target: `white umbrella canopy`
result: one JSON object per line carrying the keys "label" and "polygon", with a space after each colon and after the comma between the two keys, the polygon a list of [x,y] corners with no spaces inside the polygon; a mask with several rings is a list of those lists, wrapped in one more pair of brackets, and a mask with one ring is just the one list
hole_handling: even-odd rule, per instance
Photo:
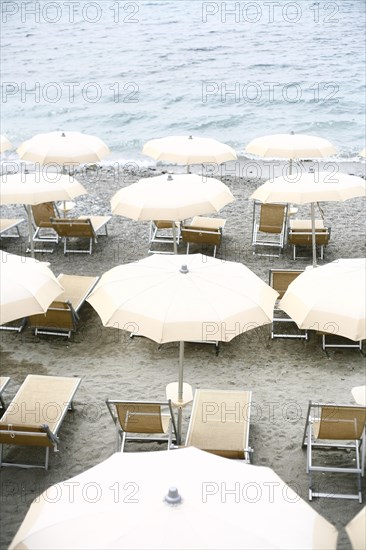
{"label": "white umbrella canopy", "polygon": [[29,315],[46,312],[50,304],[63,292],[63,287],[58,283],[57,279],[49,268],[50,263],[39,262],[31,258],[27,258],[20,256],[0,251],[1,257],[0,300],[0,325]]}
{"label": "white umbrella canopy", "polygon": [[245,147],[245,152],[263,157],[273,157],[290,159],[321,158],[326,158],[336,153],[337,149],[327,140],[316,136],[301,134],[289,133],[291,134],[278,134],[263,136],[253,140]]}
{"label": "white umbrella canopy", "polygon": [[263,184],[252,194],[251,198],[264,202],[293,202],[297,204],[306,204],[314,202],[330,201],[337,202],[344,201],[353,198],[366,196],[366,183],[364,179],[360,177],[343,173],[338,173],[332,176],[327,172],[320,172],[318,173],[304,173],[299,176],[294,176],[293,178],[280,176],[267,181]]}
{"label": "white umbrella canopy", "polygon": [[361,510],[347,525],[345,529],[350,539],[352,547],[352,550],[364,550],[366,547],[366,505]]}
{"label": "white umbrella canopy", "polygon": [[362,385],[364,386],[357,386],[352,388],[351,392],[354,399],[357,404],[364,406],[366,406],[366,385]]}
{"label": "white umbrella canopy", "polygon": [[13,146],[9,140],[4,135],[0,135],[0,153],[2,153],[13,148]]}
{"label": "white umbrella canopy", "polygon": [[264,183],[250,197],[264,203],[283,202],[287,203],[292,202],[298,204],[311,204],[312,236],[313,258],[313,265],[316,265],[315,215],[314,203],[324,201],[344,201],[353,198],[366,196],[366,183],[363,178],[342,173],[338,173],[331,177],[328,172],[319,172],[317,173],[304,173],[299,176],[291,177],[277,177]]}
{"label": "white umbrella canopy", "polygon": [[3,175],[0,180],[0,205],[19,204],[25,204],[27,208],[28,220],[28,226],[31,254],[34,258],[34,246],[30,207],[32,205],[40,204],[44,202],[52,202],[58,200],[67,201],[87,193],[86,189],[75,179],[71,176],[56,174],[53,181],[50,176],[46,177],[38,173],[25,174]]}
{"label": "white umbrella canopy", "polygon": [[362,151],[361,149],[360,156],[365,157],[366,157],[366,149],[365,147]]}
{"label": "white umbrella canopy", "polygon": [[185,136],[168,136],[163,138],[150,140],[144,145],[142,153],[157,160],[163,160],[180,164],[184,164],[188,165],[192,164],[213,163],[220,164],[229,161],[237,159],[236,151],[229,146],[211,138],[205,138],[183,135]]}
{"label": "white umbrella canopy", "polygon": [[248,330],[271,322],[274,304],[278,294],[243,264],[232,262],[226,262],[200,254],[170,256],[154,255],[137,262],[118,266],[104,273],[99,282],[87,299],[99,314],[105,326],[129,330],[132,322],[138,327],[137,333],[160,343],[175,341],[218,340],[228,342],[236,336]]}
{"label": "white umbrella canopy", "polygon": [[[273,309],[278,293],[242,264],[231,262],[226,262],[199,254],[166,256],[154,255],[138,262],[115,267],[103,274],[99,282],[87,299],[100,316],[104,326],[122,329],[147,337],[159,343],[180,341],[179,360],[178,402],[183,402],[183,373],[184,341],[229,341],[238,335],[272,321]],[[178,425],[178,439],[180,442],[181,426],[181,408],[179,408]]]}
{"label": "white umbrella canopy", "polygon": [[[0,199],[1,205],[16,204],[22,204],[33,205],[60,200],[71,200],[79,196],[88,193],[83,185],[74,178],[67,175],[53,174],[47,177],[37,173],[30,173],[28,174],[23,174],[5,175],[1,176]],[[53,175],[56,177],[51,179]]]}
{"label": "white umbrella canopy", "polygon": [[223,207],[235,199],[228,187],[219,180],[212,178],[204,178],[191,174],[182,175],[166,175],[142,179],[135,183],[118,191],[111,199],[112,214],[122,215],[137,221],[159,219],[175,221],[180,221],[196,215],[217,212]]}
{"label": "white umbrella canopy", "polygon": [[366,339],[366,258],[340,259],[315,269],[309,267],[290,284],[280,303],[280,307],[294,320],[301,329],[311,329],[336,334],[356,341]]}
{"label": "white umbrella canopy", "polygon": [[39,134],[21,144],[17,150],[20,159],[29,161],[38,162],[42,164],[51,163],[58,163],[62,165],[68,163],[95,163],[101,160],[111,152],[105,143],[97,137],[77,132],[56,132],[45,133]]}
{"label": "white umbrella canopy", "polygon": [[[8,550],[33,549],[41,550],[72,549],[204,549],[292,549],[336,549],[337,530],[301,498],[270,468],[241,464],[191,447],[173,451],[160,451],[145,453],[115,453],[110,458],[78,476],[49,488],[33,504]],[[165,497],[171,487],[177,488],[182,501],[172,504],[166,502]]]}

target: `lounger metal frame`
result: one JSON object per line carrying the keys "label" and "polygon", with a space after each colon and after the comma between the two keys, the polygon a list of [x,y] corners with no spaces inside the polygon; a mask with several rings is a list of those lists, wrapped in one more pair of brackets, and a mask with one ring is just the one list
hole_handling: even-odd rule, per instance
{"label": "lounger metal frame", "polygon": [[[344,339],[345,343],[337,344],[338,343],[327,343],[326,337],[330,338],[329,337],[333,336],[341,338],[344,338],[340,336],[335,334],[328,334],[322,333],[322,348],[324,352],[328,348],[350,348],[357,349],[362,352],[362,340],[358,341],[353,341],[346,338]],[[352,343],[346,343],[346,342],[354,342]]]}
{"label": "lounger metal frame", "polygon": [[[350,440],[352,439],[324,439],[320,442],[314,438],[313,429],[314,422],[320,420],[321,412],[322,408],[329,410],[329,414],[328,418],[332,418],[332,413],[336,422],[336,410],[351,409],[366,411],[366,408],[359,405],[332,405],[325,403],[314,403],[310,400],[307,414],[302,443],[302,447],[307,449],[307,458],[306,471],[309,477],[309,500],[315,497],[355,499],[362,503],[362,478],[364,474],[364,470],[366,446],[365,424],[360,439]],[[319,492],[312,490],[313,480],[312,472],[321,472],[344,473],[355,474],[357,477],[357,493],[348,494]],[[355,467],[347,467],[317,466],[313,465],[313,450],[317,448],[330,448],[350,450],[355,452]],[[334,443],[334,441],[350,441],[347,443]],[[313,409],[317,409],[315,416],[311,414]]]}

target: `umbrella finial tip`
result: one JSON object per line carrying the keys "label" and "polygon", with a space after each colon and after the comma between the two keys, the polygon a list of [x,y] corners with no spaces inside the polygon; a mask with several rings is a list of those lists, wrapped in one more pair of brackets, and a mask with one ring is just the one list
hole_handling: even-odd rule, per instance
{"label": "umbrella finial tip", "polygon": [[167,178],[168,181],[172,181],[173,179],[172,175],[170,173]]}
{"label": "umbrella finial tip", "polygon": [[63,132],[62,131],[61,137],[66,137],[66,134]]}
{"label": "umbrella finial tip", "polygon": [[295,135],[295,133],[292,129],[292,131],[290,131],[290,135]]}
{"label": "umbrella finial tip", "polygon": [[180,272],[184,274],[187,274],[189,272],[188,268],[186,264],[183,264],[180,269]]}
{"label": "umbrella finial tip", "polygon": [[173,505],[177,505],[181,503],[182,502],[182,498],[178,491],[179,490],[175,487],[170,487],[168,493],[165,497],[164,500],[169,504]]}
{"label": "umbrella finial tip", "polygon": [[193,136],[191,135],[190,134],[188,139],[193,140]]}

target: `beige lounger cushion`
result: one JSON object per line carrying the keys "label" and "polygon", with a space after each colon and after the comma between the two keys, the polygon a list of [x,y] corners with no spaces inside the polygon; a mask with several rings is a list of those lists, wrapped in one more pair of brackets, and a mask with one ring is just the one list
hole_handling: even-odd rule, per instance
{"label": "beige lounger cushion", "polygon": [[[28,375],[1,419],[0,424],[0,430],[8,433],[0,433],[0,443],[20,445],[51,446],[51,442],[47,435],[42,433],[41,426],[47,425],[53,434],[57,434],[72,399],[81,380],[80,378],[36,375]],[[33,436],[20,433],[29,431],[36,432]]]}
{"label": "beige lounger cushion", "polygon": [[244,458],[244,451],[248,445],[251,395],[251,391],[196,390],[187,436],[186,446],[190,445],[206,451],[226,457],[235,458]]}

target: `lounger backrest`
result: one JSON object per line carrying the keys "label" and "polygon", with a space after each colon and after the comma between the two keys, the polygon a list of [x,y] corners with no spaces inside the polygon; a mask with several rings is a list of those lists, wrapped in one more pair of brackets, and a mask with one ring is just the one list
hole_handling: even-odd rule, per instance
{"label": "lounger backrest", "polygon": [[45,314],[38,314],[29,316],[29,323],[31,328],[43,329],[42,328],[65,330],[76,330],[76,326],[78,317],[72,306],[69,302],[53,301]]}
{"label": "lounger backrest", "polygon": [[[301,246],[312,246],[312,232],[308,230],[302,230],[296,229],[296,231],[289,231],[288,243],[296,245]],[[330,237],[330,232],[329,228],[323,228],[321,229],[316,229],[315,235],[316,245],[320,246],[328,244]]]}
{"label": "lounger backrest", "polygon": [[121,402],[115,404],[117,413],[118,419],[122,428],[125,432],[142,433],[165,433],[165,432],[162,420],[162,413],[160,405],[147,404],[134,404]]}
{"label": "lounger backrest", "polygon": [[53,446],[53,442],[48,436],[44,427],[42,426],[38,426],[22,424],[6,424],[0,421],[0,444],[9,444],[27,446],[32,446],[49,447]]}
{"label": "lounger backrest", "polygon": [[314,424],[314,434],[316,438],[323,439],[346,440],[353,440],[360,439],[364,431],[366,419],[366,407],[342,406],[322,406],[320,413],[320,421]]}
{"label": "lounger backrest", "polygon": [[157,228],[162,229],[168,229],[172,228],[173,221],[161,220],[154,220],[154,223]]}
{"label": "lounger backrest", "polygon": [[51,226],[57,233],[61,237],[78,237],[95,238],[96,236],[93,227],[89,218],[82,219],[74,218],[50,218]]}
{"label": "lounger backrest", "polygon": [[57,215],[53,202],[49,202],[36,205],[32,205],[32,212],[35,224],[38,227],[50,228],[51,226],[50,218],[58,216]]}
{"label": "lounger backrest", "polygon": [[207,229],[197,226],[187,225],[183,225],[181,231],[181,235],[184,242],[214,245],[218,246],[221,242],[222,234],[222,228],[214,229]]}
{"label": "lounger backrest", "polygon": [[272,233],[281,233],[284,227],[286,210],[286,205],[276,204],[261,204],[260,214],[259,229],[261,232]]}
{"label": "lounger backrest", "polygon": [[289,286],[304,270],[270,270],[270,286],[276,290],[279,294],[278,300],[282,298]]}

